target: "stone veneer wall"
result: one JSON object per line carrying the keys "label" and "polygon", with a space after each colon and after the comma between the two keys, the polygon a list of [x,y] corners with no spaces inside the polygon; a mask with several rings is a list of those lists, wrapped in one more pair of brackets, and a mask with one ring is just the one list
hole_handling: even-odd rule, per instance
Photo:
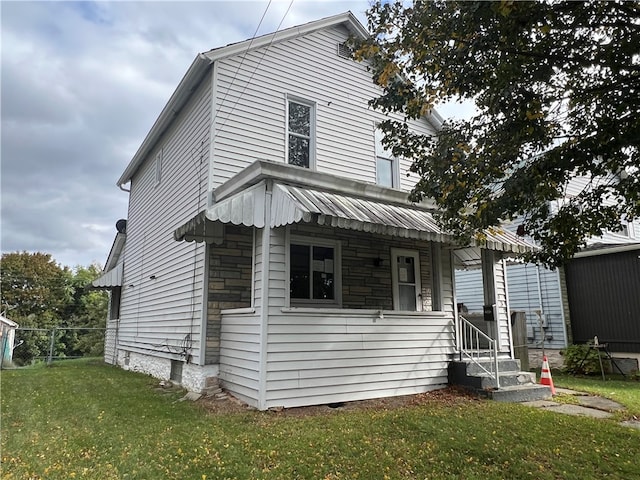
{"label": "stone veneer wall", "polygon": [[223,245],[210,245],[209,264],[208,295],[205,364],[219,364],[220,346],[221,310],[251,307],[251,283],[252,279],[253,235],[252,229],[248,227],[225,225]]}
{"label": "stone veneer wall", "polygon": [[[391,270],[391,248],[419,250],[421,285],[423,299],[423,309],[428,311],[432,309],[431,266],[431,251],[429,242],[380,235],[363,232],[306,224],[298,224],[290,226],[290,234],[337,240],[341,242],[342,264],[342,307],[346,309],[393,309],[393,300]],[[378,258],[382,260],[381,266],[375,266],[374,261]]]}
{"label": "stone veneer wall", "polygon": [[[308,224],[297,224],[290,227],[290,234],[341,241],[342,259],[342,306],[346,309],[393,309],[391,270],[391,248],[419,250],[423,310],[432,310],[431,263],[431,250],[429,242],[380,235]],[[226,225],[223,244],[210,246],[207,315],[207,331],[205,361],[207,365],[219,363],[221,310],[251,307],[251,290],[253,255],[253,234],[251,228]],[[383,260],[379,267],[373,263],[378,259]]]}

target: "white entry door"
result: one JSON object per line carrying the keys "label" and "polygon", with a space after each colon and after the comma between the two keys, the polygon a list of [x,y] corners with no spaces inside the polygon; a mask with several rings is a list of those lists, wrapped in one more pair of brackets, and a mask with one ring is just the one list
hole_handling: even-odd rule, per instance
{"label": "white entry door", "polygon": [[419,251],[411,250],[392,249],[391,253],[393,293],[394,309],[404,311],[422,311],[422,306],[419,263]]}

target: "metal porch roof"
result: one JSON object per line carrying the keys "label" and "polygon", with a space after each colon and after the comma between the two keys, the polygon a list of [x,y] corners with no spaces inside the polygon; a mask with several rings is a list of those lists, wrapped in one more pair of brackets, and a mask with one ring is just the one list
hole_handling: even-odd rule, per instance
{"label": "metal porch roof", "polygon": [[[272,228],[303,222],[392,236],[456,244],[455,239],[440,228],[434,219],[431,211],[407,203],[399,204],[375,198],[369,198],[324,190],[273,182],[269,223]],[[233,195],[210,207],[174,231],[175,240],[202,241],[207,240],[206,220],[261,228],[265,225],[266,181],[262,181],[256,185]],[[491,229],[483,233],[487,240],[474,242],[474,246],[507,252],[524,253],[537,248],[508,231],[500,229]]]}
{"label": "metal porch roof", "polygon": [[123,262],[119,263],[113,268],[105,273],[97,279],[92,282],[91,287],[99,289],[110,289],[116,287],[121,287],[123,278]]}

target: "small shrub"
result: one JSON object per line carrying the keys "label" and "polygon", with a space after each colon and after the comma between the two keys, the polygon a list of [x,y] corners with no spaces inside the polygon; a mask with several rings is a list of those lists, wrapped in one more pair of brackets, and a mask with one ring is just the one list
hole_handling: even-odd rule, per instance
{"label": "small shrub", "polygon": [[573,375],[578,374],[593,375],[601,373],[600,363],[599,358],[600,352],[595,349],[590,349],[588,345],[579,345],[575,344],[568,347],[562,351],[562,354],[565,358],[563,371]]}

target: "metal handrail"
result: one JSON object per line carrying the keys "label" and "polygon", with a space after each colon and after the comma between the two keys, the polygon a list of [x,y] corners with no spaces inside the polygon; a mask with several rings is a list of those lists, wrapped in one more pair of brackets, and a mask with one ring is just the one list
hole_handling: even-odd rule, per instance
{"label": "metal handrail", "polygon": [[[498,362],[498,345],[497,340],[491,338],[483,332],[461,315],[458,315],[459,321],[459,329],[460,337],[459,341],[460,351],[460,360],[463,360],[463,356],[479,367],[483,371],[491,377],[495,382],[496,388],[500,388]],[[481,355],[486,353],[487,349],[480,349],[480,340],[486,341],[489,347],[489,361],[490,369],[487,369],[480,361],[480,359],[486,360],[486,357]]]}

